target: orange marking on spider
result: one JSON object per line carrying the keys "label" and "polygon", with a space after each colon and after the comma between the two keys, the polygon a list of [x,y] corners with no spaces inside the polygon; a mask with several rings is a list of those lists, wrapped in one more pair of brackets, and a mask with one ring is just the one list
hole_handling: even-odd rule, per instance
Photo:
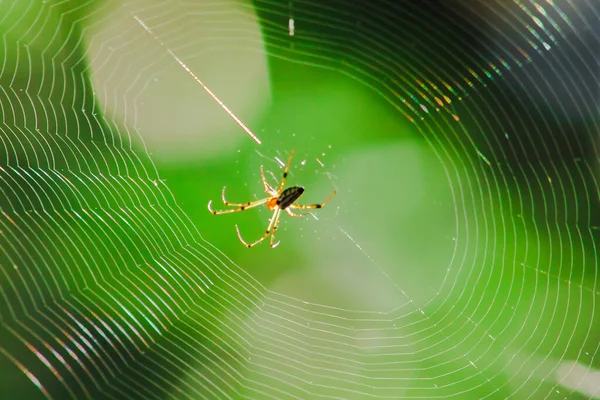
{"label": "orange marking on spider", "polygon": [[284,188],[294,153],[294,150],[292,150],[284,170],[282,179],[277,189],[274,189],[266,180],[263,166],[261,164],[261,179],[266,193],[268,197],[250,202],[242,203],[232,203],[227,201],[225,197],[225,187],[223,187],[222,194],[223,205],[235,207],[227,210],[213,210],[211,206],[212,200],[208,203],[208,210],[214,215],[238,212],[259,206],[264,204],[273,213],[268,226],[263,236],[254,242],[248,243],[243,239],[237,225],[236,229],[239,239],[243,245],[249,248],[254,246],[260,243],[271,234],[270,245],[274,249],[280,242],[274,242],[275,234],[278,227],[281,211],[284,210],[292,217],[304,217],[309,214],[303,213],[295,214],[291,209],[299,210],[310,209],[318,209],[323,208],[337,193],[336,189],[323,203],[317,204],[305,205],[297,204],[296,202],[304,192],[304,188],[299,186],[293,186],[288,188]]}

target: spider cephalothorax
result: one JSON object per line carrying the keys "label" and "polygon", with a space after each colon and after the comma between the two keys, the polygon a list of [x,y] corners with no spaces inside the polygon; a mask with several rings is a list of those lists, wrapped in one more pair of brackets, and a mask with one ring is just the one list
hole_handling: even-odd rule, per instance
{"label": "spider cephalothorax", "polygon": [[237,233],[240,240],[245,246],[249,248],[261,242],[271,234],[271,238],[270,243],[271,247],[277,246],[280,242],[274,243],[274,239],[278,224],[281,211],[284,210],[292,217],[303,217],[307,214],[297,214],[292,212],[291,209],[315,209],[324,207],[333,197],[337,191],[333,192],[326,201],[320,204],[302,205],[295,203],[304,191],[304,187],[295,186],[284,189],[285,182],[288,174],[294,152],[293,149],[285,167],[282,180],[276,191],[266,180],[264,172],[264,168],[261,164],[261,179],[268,197],[255,201],[243,203],[231,203],[226,200],[225,195],[225,187],[223,187],[222,198],[224,205],[234,207],[228,210],[216,211],[211,208],[212,199],[208,204],[208,208],[211,213],[215,215],[243,211],[264,204],[269,210],[274,211],[266,231],[262,237],[256,241],[249,244],[244,241],[236,224]]}

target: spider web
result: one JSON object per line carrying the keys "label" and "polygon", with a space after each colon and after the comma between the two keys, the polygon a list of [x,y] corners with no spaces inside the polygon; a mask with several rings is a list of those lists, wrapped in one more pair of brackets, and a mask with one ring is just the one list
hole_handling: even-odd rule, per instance
{"label": "spider web", "polygon": [[[598,168],[597,133],[599,6],[587,1],[359,2],[194,1],[0,1],[3,64],[0,70],[0,205],[0,349],[2,398],[161,398],[426,398],[600,398],[597,299]],[[276,180],[291,148],[298,150],[289,181],[306,185],[306,202],[319,202],[336,186],[339,195],[313,219],[287,221],[277,233],[283,244],[273,251],[264,244],[248,251],[237,242],[232,224],[239,223],[244,234],[260,234],[269,216],[265,211],[214,217],[205,210],[209,199],[217,200],[223,183],[232,199],[262,196],[258,168],[263,163]],[[258,146],[176,60],[180,60],[263,141]]]}

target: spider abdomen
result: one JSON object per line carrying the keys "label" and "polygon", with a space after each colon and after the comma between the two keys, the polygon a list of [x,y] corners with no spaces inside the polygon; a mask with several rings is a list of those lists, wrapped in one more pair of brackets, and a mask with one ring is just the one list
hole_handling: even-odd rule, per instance
{"label": "spider abdomen", "polygon": [[295,202],[304,192],[304,187],[294,186],[283,190],[277,199],[275,204],[281,209],[283,210],[287,208]]}

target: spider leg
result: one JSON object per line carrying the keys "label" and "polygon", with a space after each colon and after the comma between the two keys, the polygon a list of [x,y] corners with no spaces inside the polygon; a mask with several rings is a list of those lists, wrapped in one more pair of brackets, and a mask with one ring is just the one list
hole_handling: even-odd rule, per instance
{"label": "spider leg", "polygon": [[303,213],[297,214],[292,212],[289,207],[284,210],[292,217],[301,218],[302,218],[310,214],[307,213]]}
{"label": "spider leg", "polygon": [[294,153],[294,150],[292,150],[284,171],[282,180],[277,190],[277,193],[279,193],[283,190],[285,183],[289,170]]}
{"label": "spider leg", "polygon": [[277,217],[275,222],[273,225],[272,232],[271,236],[270,243],[271,248],[274,248],[278,246],[280,242],[281,241],[276,241],[278,242],[274,243],[275,236],[278,226],[279,223],[280,211],[277,215]]}
{"label": "spider leg", "polygon": [[281,209],[277,208],[274,212],[267,229],[263,236],[259,239],[252,243],[248,243],[244,241],[239,230],[238,226],[236,224],[236,229],[239,239],[245,247],[250,248],[258,244],[268,237],[274,227],[276,228],[278,222]]}
{"label": "spider leg", "polygon": [[264,168],[261,164],[260,170],[261,168],[261,179],[264,186],[265,192],[272,196],[277,196],[277,192],[275,190],[266,180],[265,174],[264,172]]}
{"label": "spider leg", "polygon": [[256,201],[238,204],[234,203],[230,203],[224,202],[226,206],[233,206],[236,208],[225,210],[213,210],[211,206],[212,200],[209,201],[208,206],[209,211],[214,215],[221,214],[231,213],[243,211],[263,204],[267,202],[269,198],[264,198]]}
{"label": "spider leg", "polygon": [[317,209],[322,208],[334,197],[337,192],[337,190],[333,190],[335,191],[327,198],[325,202],[318,204],[306,205],[294,204],[290,205],[290,208],[299,209]]}
{"label": "spider leg", "polygon": [[239,207],[243,206],[247,206],[255,202],[236,203],[232,203],[227,201],[225,197],[225,192],[226,186],[224,186],[222,192],[222,200],[224,205],[226,206]]}

